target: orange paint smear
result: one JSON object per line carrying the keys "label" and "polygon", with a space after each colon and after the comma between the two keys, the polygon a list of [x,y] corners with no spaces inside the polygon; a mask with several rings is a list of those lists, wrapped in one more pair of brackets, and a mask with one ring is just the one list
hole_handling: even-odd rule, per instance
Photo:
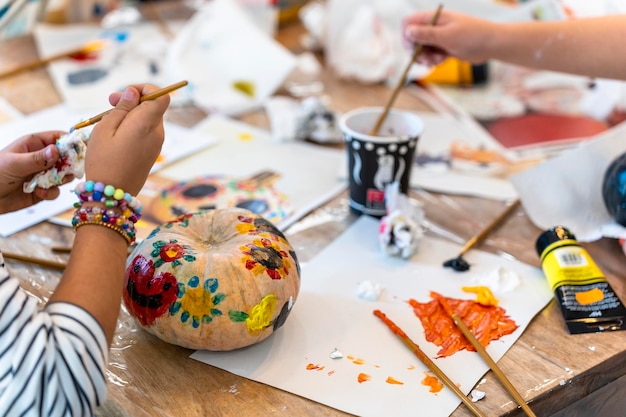
{"label": "orange paint smear", "polygon": [[360,373],[358,376],[358,382],[361,383],[372,380],[371,379],[371,376],[367,374],[363,373]]}
{"label": "orange paint smear", "polygon": [[[353,364],[358,365],[364,365],[368,364],[364,359],[360,358],[355,358],[355,357],[351,355],[347,355],[346,358],[351,361],[352,361]],[[377,368],[378,368],[381,366],[377,365],[371,365]]]}
{"label": "orange paint smear", "polygon": [[320,365],[309,363],[306,367],[307,370],[313,370],[320,371],[324,369],[326,367]]}
{"label": "orange paint smear", "polygon": [[588,291],[584,291],[576,293],[575,296],[576,300],[579,304],[584,305],[596,303],[601,301],[604,299],[604,295],[603,291],[598,288],[593,289]]}
{"label": "orange paint smear", "polygon": [[401,385],[404,385],[404,382],[398,380],[390,376],[386,379],[386,382],[389,384]]}
{"label": "orange paint smear", "polygon": [[519,327],[508,315],[503,308],[495,306],[487,306],[475,301],[446,298],[435,292],[431,292],[432,301],[425,303],[421,303],[413,299],[408,300],[409,305],[413,308],[414,313],[420,320],[424,329],[426,340],[442,347],[438,352],[438,358],[446,357],[464,349],[470,351],[476,351],[454,323],[452,319],[445,311],[437,299],[444,298],[447,303],[473,333],[482,346],[486,347],[490,342],[512,333]]}
{"label": "orange paint smear", "polygon": [[421,381],[422,385],[427,386],[429,387],[429,391],[433,393],[437,393],[441,391],[444,387],[442,383],[440,383],[438,379],[435,377],[425,372],[425,376],[423,380]]}

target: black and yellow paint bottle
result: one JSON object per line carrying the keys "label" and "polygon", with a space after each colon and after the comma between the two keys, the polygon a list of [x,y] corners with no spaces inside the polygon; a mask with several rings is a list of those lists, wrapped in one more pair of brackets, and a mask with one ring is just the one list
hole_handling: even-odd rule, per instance
{"label": "black and yellow paint bottle", "polygon": [[626,309],[607,281],[603,273],[587,252],[577,241],[573,233],[563,226],[557,226],[543,232],[536,241],[536,250],[540,257],[543,271],[554,293],[556,300],[560,307],[569,333],[575,334],[619,330],[626,330]]}

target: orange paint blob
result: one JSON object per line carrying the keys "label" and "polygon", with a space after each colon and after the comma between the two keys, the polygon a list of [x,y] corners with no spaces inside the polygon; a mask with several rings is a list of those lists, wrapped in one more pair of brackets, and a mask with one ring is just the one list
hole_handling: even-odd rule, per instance
{"label": "orange paint blob", "polygon": [[604,295],[603,291],[598,288],[594,288],[593,290],[577,292],[575,295],[576,300],[579,304],[584,305],[596,303],[601,301],[604,299]]}
{"label": "orange paint blob", "polygon": [[495,306],[487,306],[475,301],[446,298],[436,292],[431,292],[432,301],[425,303],[421,303],[413,299],[408,301],[415,314],[420,320],[424,329],[426,340],[442,347],[438,352],[438,357],[447,357],[461,350],[476,351],[471,344],[457,327],[450,316],[442,307],[438,299],[443,298],[450,307],[463,321],[476,337],[482,346],[486,347],[490,342],[512,333],[519,327],[508,315],[503,308]]}
{"label": "orange paint blob", "polygon": [[404,382],[398,380],[390,376],[385,381],[389,384],[404,385]]}
{"label": "orange paint blob", "polygon": [[307,370],[315,370],[320,371],[324,369],[326,367],[316,364],[309,363],[306,367]]}
{"label": "orange paint blob", "polygon": [[363,373],[360,373],[358,376],[358,382],[361,383],[372,380],[371,379],[371,376],[367,374]]}
{"label": "orange paint blob", "polygon": [[444,387],[442,383],[440,383],[438,379],[435,377],[425,372],[425,376],[423,380],[421,381],[422,385],[427,386],[429,387],[429,391],[433,393],[437,393],[441,391]]}

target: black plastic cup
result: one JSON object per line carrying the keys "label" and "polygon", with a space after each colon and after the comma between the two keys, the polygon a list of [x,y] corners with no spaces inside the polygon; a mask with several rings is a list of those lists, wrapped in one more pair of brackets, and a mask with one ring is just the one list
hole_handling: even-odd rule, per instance
{"label": "black plastic cup", "polygon": [[379,116],[383,111],[383,107],[364,107],[345,113],[338,122],[344,137],[348,161],[349,201],[350,207],[357,213],[380,217],[386,215],[385,196],[385,187],[389,184],[397,181],[401,193],[407,195],[417,142],[424,129],[423,120],[417,115],[409,111],[391,109],[376,136],[370,135]]}

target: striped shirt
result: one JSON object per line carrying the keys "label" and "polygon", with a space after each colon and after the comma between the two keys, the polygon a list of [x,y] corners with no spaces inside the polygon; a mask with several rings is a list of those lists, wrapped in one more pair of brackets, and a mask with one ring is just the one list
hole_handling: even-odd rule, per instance
{"label": "striped shirt", "polygon": [[0,416],[93,416],[95,408],[103,403],[106,395],[106,370],[108,347],[105,334],[99,323],[85,310],[72,304],[62,302],[50,303],[43,310],[39,307],[38,300],[30,296],[20,287],[18,279],[10,276],[0,254]]}

